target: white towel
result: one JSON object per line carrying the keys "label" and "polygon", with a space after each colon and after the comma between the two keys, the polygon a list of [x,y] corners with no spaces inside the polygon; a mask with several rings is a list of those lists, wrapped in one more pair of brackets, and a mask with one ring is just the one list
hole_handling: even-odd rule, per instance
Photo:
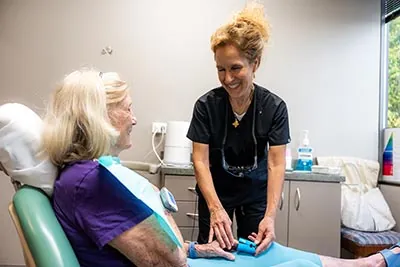
{"label": "white towel", "polygon": [[40,148],[42,128],[42,120],[37,114],[27,107],[21,104],[15,103],[9,103],[0,106],[0,161],[11,178],[22,183],[43,189],[50,197],[52,195],[54,182],[57,176],[57,169],[46,157],[42,158],[37,157]]}
{"label": "white towel", "polygon": [[375,161],[348,157],[318,157],[317,161],[319,165],[333,167],[340,167],[342,175],[346,177],[346,180],[342,187],[341,219],[344,226],[361,231],[367,231],[378,232],[392,229],[396,223],[388,206],[382,194],[377,186],[379,171],[379,163]]}

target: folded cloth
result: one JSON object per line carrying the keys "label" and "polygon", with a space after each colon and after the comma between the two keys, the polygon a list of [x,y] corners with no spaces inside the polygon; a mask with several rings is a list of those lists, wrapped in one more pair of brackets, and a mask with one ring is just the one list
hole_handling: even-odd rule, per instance
{"label": "folded cloth", "polygon": [[393,231],[371,232],[367,232],[350,229],[351,228],[341,227],[341,234],[342,238],[344,238],[353,242],[360,246],[388,246],[397,243],[400,239],[400,233]]}
{"label": "folded cloth", "polygon": [[54,182],[57,176],[57,169],[43,153],[39,156],[41,140],[42,126],[42,120],[37,114],[27,107],[21,104],[15,103],[9,103],[0,106],[0,162],[9,176],[14,180],[44,190],[48,196],[52,196]]}

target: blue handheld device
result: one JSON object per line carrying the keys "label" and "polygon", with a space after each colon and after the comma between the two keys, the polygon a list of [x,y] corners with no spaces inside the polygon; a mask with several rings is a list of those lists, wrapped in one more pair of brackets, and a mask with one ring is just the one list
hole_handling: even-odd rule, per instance
{"label": "blue handheld device", "polygon": [[254,255],[257,247],[255,243],[245,239],[241,238],[239,238],[238,242],[239,242],[237,246],[237,250],[238,252],[242,252],[248,254]]}
{"label": "blue handheld device", "polygon": [[163,204],[166,209],[172,212],[176,212],[178,211],[178,207],[174,198],[174,197],[170,191],[165,187],[163,187],[160,191],[160,197]]}

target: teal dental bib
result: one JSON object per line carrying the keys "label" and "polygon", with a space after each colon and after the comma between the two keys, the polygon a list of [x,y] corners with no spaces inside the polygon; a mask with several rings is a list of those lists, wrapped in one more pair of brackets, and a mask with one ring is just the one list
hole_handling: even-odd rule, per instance
{"label": "teal dental bib", "polygon": [[106,172],[104,176],[112,186],[118,189],[123,197],[132,197],[132,195],[144,203],[149,208],[153,211],[161,229],[163,229],[171,239],[179,248],[183,246],[174,231],[165,214],[166,211],[160,199],[160,194],[147,179],[143,177],[139,174],[121,165],[119,158],[108,156],[103,156],[98,159],[99,164]]}

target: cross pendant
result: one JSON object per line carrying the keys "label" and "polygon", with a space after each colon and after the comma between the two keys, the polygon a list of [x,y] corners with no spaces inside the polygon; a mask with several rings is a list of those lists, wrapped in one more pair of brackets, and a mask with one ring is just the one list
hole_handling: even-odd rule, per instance
{"label": "cross pendant", "polygon": [[235,120],[232,124],[236,129],[239,125],[239,122],[236,117]]}

